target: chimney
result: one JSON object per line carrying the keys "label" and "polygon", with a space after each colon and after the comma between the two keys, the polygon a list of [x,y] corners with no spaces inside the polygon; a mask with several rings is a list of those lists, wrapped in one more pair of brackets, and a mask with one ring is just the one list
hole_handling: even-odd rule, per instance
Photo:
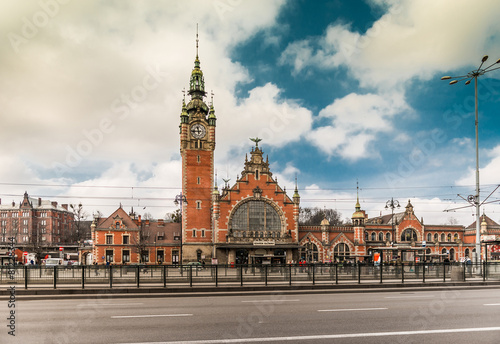
{"label": "chimney", "polygon": [[12,205],[12,207],[15,207],[15,202],[13,200]]}
{"label": "chimney", "polygon": [[42,199],[40,198],[38,198],[38,206],[41,206],[42,202]]}
{"label": "chimney", "polygon": [[158,219],[158,226],[164,226],[164,220],[162,219]]}
{"label": "chimney", "polygon": [[51,203],[53,207],[57,207],[57,204],[59,203],[55,202],[51,202]]}
{"label": "chimney", "polygon": [[68,204],[62,204],[61,206],[66,210],[68,210]]}

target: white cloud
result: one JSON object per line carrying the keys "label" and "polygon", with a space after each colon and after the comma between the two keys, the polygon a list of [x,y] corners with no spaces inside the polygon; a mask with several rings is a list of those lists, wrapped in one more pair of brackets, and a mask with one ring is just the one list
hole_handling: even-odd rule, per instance
{"label": "white cloud", "polygon": [[368,94],[362,95],[351,93],[343,98],[337,99],[319,113],[319,117],[331,119],[331,124],[314,129],[307,135],[308,139],[326,153],[330,155],[337,155],[347,159],[355,160],[373,154],[375,150],[369,148],[369,144],[375,140],[378,133],[389,132],[393,129],[391,120],[396,115],[408,110],[409,108],[401,94],[394,93],[384,95]]}
{"label": "white cloud", "polygon": [[373,6],[383,6],[387,12],[381,17],[365,32],[359,33],[352,30],[347,23],[334,23],[327,30],[324,36],[291,43],[281,57],[281,62],[291,64],[296,73],[308,67],[335,68],[342,66],[347,67],[352,75],[365,87],[375,87],[386,90],[402,84],[414,78],[426,80],[434,76],[436,72],[441,72],[478,64],[482,56],[477,56],[477,51],[483,51],[494,56],[500,55],[499,41],[500,25],[497,14],[500,10],[500,3],[494,0],[475,2],[461,0],[457,1],[407,1],[403,2],[387,1],[374,1]]}
{"label": "white cloud", "polygon": [[[180,178],[172,178],[180,173],[178,129],[183,87],[187,87],[195,56],[195,29],[199,22],[199,53],[208,91],[214,89],[216,110],[221,120],[218,124],[217,159],[222,160],[233,147],[241,148],[243,136],[260,136],[263,122],[271,131],[266,144],[279,145],[298,139],[303,131],[293,126],[297,124],[308,130],[312,115],[295,102],[281,99],[277,87],[269,84],[257,87],[251,91],[248,99],[238,100],[234,93],[237,85],[251,81],[251,77],[245,68],[230,58],[231,49],[236,45],[273,26],[284,1],[203,1],[189,0],[180,2],[126,1],[112,2],[90,1],[61,4],[57,1],[31,2],[3,1],[0,5],[0,28],[6,35],[0,43],[0,74],[2,133],[0,137],[1,156],[17,156],[9,165],[0,165],[0,174],[9,183],[36,179],[36,175],[44,174],[41,184],[56,180],[63,183],[145,185],[164,185],[171,180],[180,186]],[[94,196],[104,196],[107,191],[91,189]],[[58,5],[49,10],[42,5],[48,2]],[[166,164],[168,172],[155,175]],[[250,118],[254,124],[249,126],[245,119]],[[30,187],[30,194],[39,191]],[[25,191],[18,188],[20,196]],[[16,174],[9,171],[24,171]]]}

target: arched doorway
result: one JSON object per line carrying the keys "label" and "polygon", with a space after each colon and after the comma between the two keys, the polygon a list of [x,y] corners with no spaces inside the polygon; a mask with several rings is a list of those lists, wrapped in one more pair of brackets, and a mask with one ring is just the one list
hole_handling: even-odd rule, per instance
{"label": "arched doorway", "polygon": [[305,255],[303,255],[302,259],[305,259],[307,263],[317,262],[319,258],[319,254],[317,246],[313,243],[309,241],[309,242],[305,244],[305,250],[303,251]]}
{"label": "arched doorway", "polygon": [[236,256],[235,261],[236,259],[236,264],[248,264],[248,250],[246,249],[239,249],[237,250],[236,251]]}
{"label": "arched doorway", "polygon": [[343,243],[340,243],[336,245],[334,249],[334,257],[335,261],[342,261],[346,259],[350,254],[349,246],[347,244]]}
{"label": "arched doorway", "polygon": [[454,248],[451,248],[449,252],[450,252],[449,255],[450,262],[451,261],[455,261],[456,259],[455,260],[456,256],[455,258],[455,252]]}

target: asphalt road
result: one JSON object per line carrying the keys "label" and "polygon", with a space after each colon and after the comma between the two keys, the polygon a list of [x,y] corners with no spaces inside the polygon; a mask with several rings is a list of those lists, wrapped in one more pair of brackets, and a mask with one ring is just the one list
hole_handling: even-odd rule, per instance
{"label": "asphalt road", "polygon": [[0,343],[51,343],[260,343],[264,342],[277,343],[464,343],[500,343],[500,289],[481,290],[353,293],[343,294],[313,294],[285,295],[279,293],[257,296],[190,297],[168,298],[118,298],[98,297],[70,300],[16,301],[15,337],[8,335],[9,310],[7,301],[0,301]]}

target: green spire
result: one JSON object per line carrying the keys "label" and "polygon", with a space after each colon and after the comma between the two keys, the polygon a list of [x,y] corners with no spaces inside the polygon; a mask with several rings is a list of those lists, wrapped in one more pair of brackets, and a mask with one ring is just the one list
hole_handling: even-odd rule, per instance
{"label": "green spire", "polygon": [[295,188],[293,196],[293,198],[300,198],[300,196],[298,192],[297,177],[295,177]]}
{"label": "green spire", "polygon": [[211,95],[211,101],[209,113],[208,120],[209,125],[211,126],[215,126],[216,121],[216,117],[214,108],[213,103],[213,98],[214,94],[212,90]]}
{"label": "green spire", "polygon": [[191,95],[192,99],[202,99],[206,95],[205,88],[203,73],[200,67],[200,61],[198,55],[198,26],[197,24],[196,39],[196,51],[195,66],[191,74],[190,81],[190,88],[187,94]]}
{"label": "green spire", "polygon": [[181,119],[181,123],[188,123],[189,117],[187,110],[186,104],[185,101],[185,90],[183,90],[184,97],[183,98],[182,104]]}
{"label": "green spire", "polygon": [[361,208],[360,206],[359,199],[359,185],[357,180],[357,201],[355,206],[356,212],[359,212]]}

